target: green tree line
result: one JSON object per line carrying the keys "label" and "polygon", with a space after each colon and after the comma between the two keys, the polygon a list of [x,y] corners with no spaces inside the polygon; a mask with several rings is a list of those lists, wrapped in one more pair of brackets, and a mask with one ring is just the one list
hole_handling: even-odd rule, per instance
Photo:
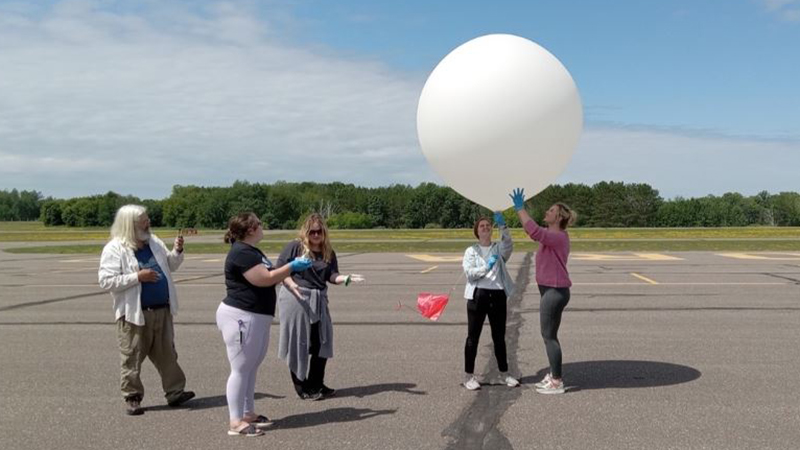
{"label": "green tree line", "polygon": [[[65,199],[44,198],[36,191],[0,191],[0,220],[41,220],[46,226],[109,226],[117,209],[124,204],[137,203],[147,205],[153,226],[213,228],[224,228],[229,218],[240,211],[254,211],[270,229],[293,229],[311,211],[325,215],[331,228],[470,228],[478,216],[492,214],[488,210],[468,200],[449,188],[431,183],[423,183],[415,187],[404,185],[371,188],[342,183],[281,182],[264,184],[237,181],[230,187],[174,186],[170,196],[161,200],[145,199],[109,192],[103,195]],[[578,212],[577,227],[706,227],[761,225],[782,226],[800,226],[800,194],[793,192],[769,193],[765,191],[750,197],[735,193],[697,198],[662,199],[657,190],[645,183],[601,182],[591,186],[583,184],[552,185],[528,201],[528,209],[536,220],[541,220],[547,208],[555,202],[564,202]],[[510,226],[520,225],[511,209],[504,213]]]}

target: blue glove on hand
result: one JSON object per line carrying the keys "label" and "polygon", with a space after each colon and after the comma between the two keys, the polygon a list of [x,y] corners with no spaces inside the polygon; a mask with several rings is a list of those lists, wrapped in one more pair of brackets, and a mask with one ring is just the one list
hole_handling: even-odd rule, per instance
{"label": "blue glove on hand", "polygon": [[524,189],[516,188],[509,196],[513,202],[515,211],[519,211],[524,209],[524,203],[525,199],[524,194]]}
{"label": "blue glove on hand", "polygon": [[291,272],[301,272],[307,269],[312,265],[312,261],[308,257],[302,256],[295,259],[289,263],[291,268]]}
{"label": "blue glove on hand", "polygon": [[496,263],[498,259],[498,256],[496,255],[491,255],[487,261],[487,271],[490,271]]}
{"label": "blue glove on hand", "polygon": [[502,213],[498,211],[494,212],[494,220],[495,224],[499,227],[506,226],[506,223],[504,217]]}

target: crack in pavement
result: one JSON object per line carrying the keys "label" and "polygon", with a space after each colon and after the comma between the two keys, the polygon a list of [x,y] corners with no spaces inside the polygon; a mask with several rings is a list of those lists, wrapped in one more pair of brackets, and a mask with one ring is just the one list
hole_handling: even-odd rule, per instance
{"label": "crack in pavement", "polygon": [[[87,298],[108,294],[108,292],[100,290],[102,291],[96,291],[61,297],[24,303],[11,305],[3,307],[0,307],[0,312],[8,311],[44,305],[72,300]],[[222,273],[188,278],[173,281],[175,284],[179,284],[191,281],[215,277],[223,275]]]}
{"label": "crack in pavement", "polygon": [[800,285],[800,279],[780,275],[773,273],[764,273],[764,275],[772,277],[779,279],[787,280],[793,282],[793,284],[797,284]]}
{"label": "crack in pavement", "polygon": [[[442,432],[448,450],[464,450],[481,449],[504,450],[513,449],[511,442],[496,428],[501,418],[508,409],[522,394],[523,388],[508,388],[504,384],[488,386],[484,385],[476,394],[476,398],[465,408],[457,419]],[[519,307],[529,282],[532,253],[527,252],[515,280],[517,289],[508,301],[508,314],[506,333],[507,352],[510,373],[518,373],[517,352],[520,331],[525,321]],[[495,358],[491,356],[483,372],[489,378],[495,378],[499,375]],[[489,337],[485,346],[491,346],[491,338]]]}

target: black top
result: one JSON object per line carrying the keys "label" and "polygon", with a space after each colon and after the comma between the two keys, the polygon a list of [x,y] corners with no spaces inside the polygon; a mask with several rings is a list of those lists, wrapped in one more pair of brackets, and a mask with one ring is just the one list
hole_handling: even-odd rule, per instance
{"label": "black top", "polygon": [[[324,290],[327,286],[326,282],[333,282],[339,274],[338,263],[335,252],[332,252],[330,263],[325,262],[321,253],[312,252],[311,257],[313,261],[312,266],[306,270],[292,274],[292,278],[298,285],[306,288]],[[298,240],[294,240],[285,247],[279,256],[276,265],[280,267],[303,255],[303,244]]]}
{"label": "black top", "polygon": [[244,273],[261,263],[271,271],[275,268],[261,250],[248,244],[237,241],[232,244],[225,263],[225,278],[227,295],[223,302],[227,305],[257,314],[274,315],[276,307],[276,291],[274,286],[264,287],[255,286],[246,280]]}

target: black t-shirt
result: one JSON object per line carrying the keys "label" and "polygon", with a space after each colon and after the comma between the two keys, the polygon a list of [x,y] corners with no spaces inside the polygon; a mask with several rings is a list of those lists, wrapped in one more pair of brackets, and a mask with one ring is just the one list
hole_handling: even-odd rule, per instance
{"label": "black t-shirt", "polygon": [[270,271],[275,268],[269,259],[257,248],[245,243],[237,241],[233,243],[226,259],[225,266],[225,279],[227,291],[227,296],[222,302],[230,306],[254,313],[274,316],[276,307],[276,291],[274,286],[264,287],[255,286],[246,280],[244,273],[259,264],[264,264]]}
{"label": "black t-shirt", "polygon": [[[292,274],[292,279],[300,286],[311,289],[317,289],[321,290],[326,288],[328,282],[332,282],[339,273],[338,262],[334,251],[332,254],[330,263],[326,263],[323,259],[323,254],[312,252],[311,257],[313,261],[312,266],[306,270]],[[277,261],[277,267],[281,267],[299,257],[303,254],[303,246],[300,241],[296,240],[289,243],[282,251]]]}

